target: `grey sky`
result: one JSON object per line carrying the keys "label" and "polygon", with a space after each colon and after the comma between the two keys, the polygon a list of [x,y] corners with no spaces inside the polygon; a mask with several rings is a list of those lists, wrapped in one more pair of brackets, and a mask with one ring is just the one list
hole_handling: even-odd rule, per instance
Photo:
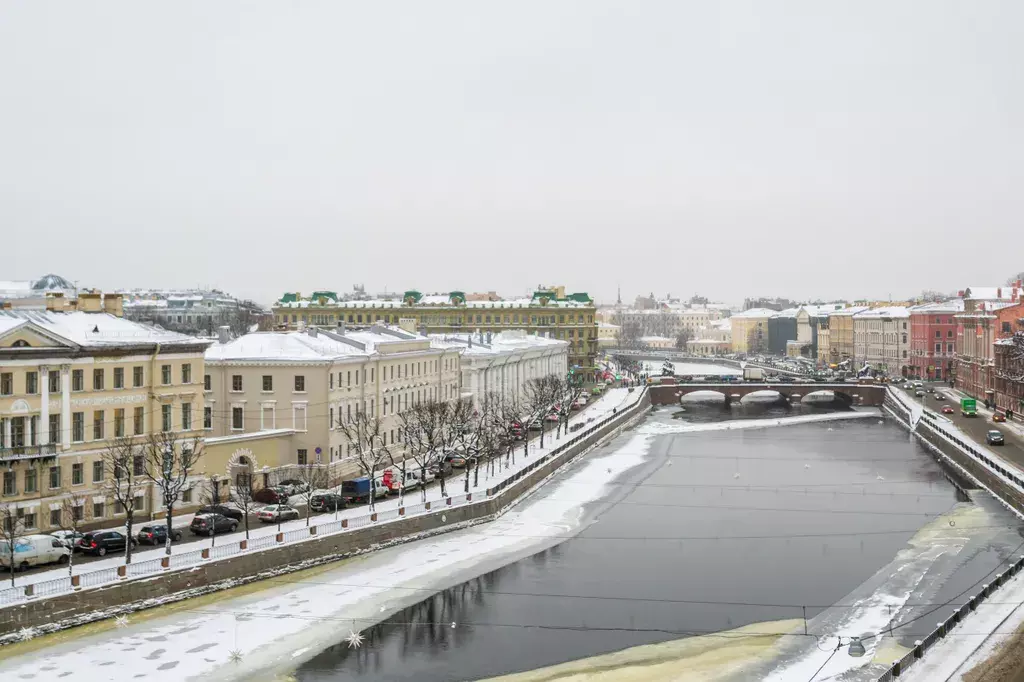
{"label": "grey sky", "polygon": [[523,1],[511,2],[12,2],[0,2],[0,207],[5,263],[0,279],[28,278],[52,271],[96,287],[214,285],[268,302],[285,290],[338,289],[363,281],[369,290],[498,290],[511,296],[541,282],[559,282],[603,299],[648,292],[705,295],[732,301],[756,294],[808,297],[894,296],[1001,281],[1024,266],[1016,240],[1022,206],[1022,24],[1024,5],[1018,2],[682,2]]}

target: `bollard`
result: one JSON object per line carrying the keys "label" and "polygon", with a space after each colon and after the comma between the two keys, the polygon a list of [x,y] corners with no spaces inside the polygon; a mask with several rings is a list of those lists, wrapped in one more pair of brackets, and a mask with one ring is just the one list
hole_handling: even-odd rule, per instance
{"label": "bollard", "polygon": [[241,540],[239,544],[240,550],[241,551],[245,551],[247,548],[247,540]]}
{"label": "bollard", "polygon": [[991,593],[989,584],[983,584],[981,594],[983,600],[986,597],[990,596]]}
{"label": "bollard", "polygon": [[468,493],[466,496],[466,501],[468,502],[472,500],[472,493]]}
{"label": "bollard", "polygon": [[404,507],[400,507],[398,510],[399,516],[401,517],[405,515],[405,509]]}
{"label": "bollard", "polygon": [[121,565],[117,567],[117,574],[119,578],[125,578],[126,576],[126,567],[125,565]]}
{"label": "bollard", "polygon": [[317,526],[311,526],[309,529],[309,533],[313,536],[317,535]]}
{"label": "bollard", "polygon": [[167,570],[170,566],[170,561],[168,556],[165,556],[161,558],[161,567]]}
{"label": "bollard", "polygon": [[451,504],[452,506],[452,498],[450,497],[449,496],[446,500],[446,504],[450,506]]}
{"label": "bollard", "polygon": [[201,551],[201,558],[204,559],[209,559],[210,557],[210,549],[208,548],[203,548]]}
{"label": "bollard", "polygon": [[24,589],[24,593],[26,597],[32,597],[34,594],[34,586],[31,584],[27,584]]}
{"label": "bollard", "polygon": [[370,515],[370,521],[372,522],[376,522],[378,517],[377,513],[375,512]]}
{"label": "bollard", "polygon": [[941,638],[945,637],[946,633],[946,625],[945,621],[937,622],[937,626],[936,628],[938,633],[938,637]]}
{"label": "bollard", "polygon": [[972,595],[969,600],[968,605],[971,611],[976,610],[978,601],[977,595]]}
{"label": "bollard", "polygon": [[425,510],[428,510],[428,512],[431,508],[431,502],[429,501],[428,500],[425,504]]}
{"label": "bollard", "polygon": [[71,578],[71,583],[72,587],[76,589],[80,587],[80,577],[77,575],[73,575]]}
{"label": "bollard", "polygon": [[920,659],[923,654],[923,650],[922,646],[923,644],[922,640],[915,640],[914,645],[913,653],[915,659]]}
{"label": "bollard", "polygon": [[277,533],[275,537],[275,541],[278,543],[282,543],[284,534],[282,533]]}
{"label": "bollard", "polygon": [[346,518],[347,519],[342,519],[341,526],[343,528],[348,528],[348,519]]}

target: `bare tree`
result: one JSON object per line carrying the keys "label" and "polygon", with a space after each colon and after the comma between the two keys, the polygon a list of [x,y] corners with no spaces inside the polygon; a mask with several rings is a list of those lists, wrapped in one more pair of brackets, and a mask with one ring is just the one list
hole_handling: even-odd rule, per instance
{"label": "bare tree", "polygon": [[173,510],[183,491],[189,487],[189,479],[201,458],[203,447],[202,440],[197,437],[191,438],[182,438],[174,432],[161,432],[151,436],[145,448],[146,455],[145,476],[160,491],[166,524],[165,553],[170,556],[173,533]]}
{"label": "bare tree", "polygon": [[[398,414],[399,429],[404,447],[405,456],[402,461],[402,480],[405,481],[405,471],[410,461],[419,473],[420,481],[421,501],[426,503],[426,471],[431,462],[430,457],[430,439],[427,433],[427,426],[422,418],[426,409],[425,404],[419,404]],[[404,484],[401,492],[404,505]]]}
{"label": "bare tree", "polygon": [[[207,478],[200,499],[202,506],[212,506],[222,504],[220,490],[220,482],[215,474],[210,474]],[[209,530],[211,542],[211,548],[215,546],[216,524],[211,520],[209,524]],[[248,529],[248,516],[244,520]]]}
{"label": "bare tree", "polygon": [[[564,428],[565,434],[568,434],[568,424],[571,414],[572,406],[576,404],[585,391],[582,377],[571,375],[564,380],[560,380],[559,390],[561,395],[559,414],[560,419],[559,426],[560,429]],[[556,431],[556,437],[560,434]]]}
{"label": "bare tree", "polygon": [[124,510],[125,517],[126,550],[125,557],[125,564],[131,563],[133,530],[136,501],[144,489],[146,477],[146,459],[144,449],[130,437],[119,437],[110,441],[102,455],[105,470],[110,474],[110,478],[104,478],[104,493],[115,501],[115,513],[117,506]]}
{"label": "bare tree", "polygon": [[[74,545],[80,533],[80,529],[84,521],[84,515],[85,495],[73,490],[64,490],[60,501],[58,529],[71,533],[69,540],[64,538],[70,550],[68,557],[68,566],[69,576],[73,575],[74,553]],[[126,541],[130,544],[132,538],[128,537]]]}
{"label": "bare tree", "polygon": [[553,375],[548,375],[528,380],[524,386],[524,399],[523,404],[527,423],[531,423],[535,420],[540,420],[540,448],[544,447],[545,429],[544,431],[545,420],[550,410],[558,399],[559,395],[559,379]]}
{"label": "bare tree", "polygon": [[675,348],[679,351],[685,351],[687,346],[693,335],[690,329],[682,329],[675,335]]}
{"label": "bare tree", "polygon": [[362,472],[369,480],[369,508],[372,513],[375,507],[376,471],[390,457],[382,418],[374,416],[369,416],[365,410],[357,410],[353,419],[338,418],[336,426],[354,450],[357,462]]}
{"label": "bare tree", "polygon": [[309,462],[304,465],[301,465],[297,473],[296,478],[303,483],[304,489],[297,494],[304,500],[306,507],[306,526],[309,527],[311,510],[310,507],[312,498],[318,492],[322,492],[327,486],[329,481],[329,477],[327,469],[323,464]]}
{"label": "bare tree", "polygon": [[15,586],[15,577],[17,568],[15,555],[18,541],[25,534],[24,519],[18,515],[14,504],[1,504],[0,509],[0,539],[2,543],[0,548],[9,567],[11,586]]}
{"label": "bare tree", "polygon": [[249,538],[249,516],[255,509],[258,506],[253,497],[256,491],[254,488],[254,476],[248,465],[245,471],[240,472],[235,475],[234,483],[231,487],[230,494],[232,502],[239,508],[243,515],[243,520],[247,541]]}
{"label": "bare tree", "polygon": [[496,428],[488,413],[492,406],[486,401],[481,401],[480,407],[474,407],[471,402],[459,401],[453,405],[452,422],[458,426],[455,430],[455,446],[462,451],[466,460],[464,484],[464,493],[470,492],[470,475],[472,470],[474,477],[474,486],[479,484],[479,468],[482,461],[490,459],[497,447]]}
{"label": "bare tree", "polygon": [[[500,447],[506,448],[505,469],[509,468],[510,464],[514,464],[514,453],[516,440],[521,439],[528,440],[527,432],[528,424],[523,422],[523,416],[524,409],[518,396],[501,396],[494,394],[488,400],[490,407],[487,414],[490,420]],[[492,473],[494,468],[492,463]]]}

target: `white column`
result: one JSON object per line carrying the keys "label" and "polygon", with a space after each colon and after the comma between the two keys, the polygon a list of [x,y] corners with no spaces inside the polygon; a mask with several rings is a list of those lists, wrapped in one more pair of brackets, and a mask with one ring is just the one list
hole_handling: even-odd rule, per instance
{"label": "white column", "polygon": [[62,450],[70,449],[71,445],[72,428],[71,419],[71,378],[70,365],[61,365],[61,398],[62,396],[61,412]]}
{"label": "white column", "polygon": [[4,447],[12,447],[11,436],[11,432],[12,424],[10,418],[3,419],[4,437]]}
{"label": "white column", "polygon": [[25,423],[25,445],[30,447],[33,443],[33,435],[34,429],[33,427],[34,421],[31,415],[29,415],[24,417]]}
{"label": "white column", "polygon": [[44,365],[39,367],[39,374],[41,378],[41,385],[40,392],[41,398],[40,421],[40,429],[41,433],[38,442],[41,446],[49,444],[49,367]]}

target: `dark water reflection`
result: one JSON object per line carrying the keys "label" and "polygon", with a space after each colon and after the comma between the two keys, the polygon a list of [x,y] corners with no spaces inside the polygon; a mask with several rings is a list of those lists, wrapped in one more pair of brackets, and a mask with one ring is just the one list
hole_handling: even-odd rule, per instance
{"label": "dark water reflection", "polygon": [[[365,646],[352,650],[343,642],[319,654],[296,671],[297,680],[414,680],[424,682],[477,679],[535,668],[643,644],[729,629],[752,623],[801,617],[806,604],[809,617],[840,601],[895,557],[917,530],[964,499],[935,462],[900,427],[872,419],[806,424],[783,428],[659,435],[651,442],[650,463],[617,480],[609,507],[596,509],[596,522],[562,544],[429,597],[366,632]],[[992,503],[987,510],[999,528],[981,534],[970,550],[949,559],[948,579],[921,596],[935,601],[946,599],[993,568],[1019,541],[1015,520]],[[731,407],[686,407],[686,423],[788,416],[822,411],[813,407],[753,406]],[[681,423],[667,407],[650,419],[667,427]],[[626,433],[612,447],[634,436]],[[543,494],[558,495],[557,485]]]}

